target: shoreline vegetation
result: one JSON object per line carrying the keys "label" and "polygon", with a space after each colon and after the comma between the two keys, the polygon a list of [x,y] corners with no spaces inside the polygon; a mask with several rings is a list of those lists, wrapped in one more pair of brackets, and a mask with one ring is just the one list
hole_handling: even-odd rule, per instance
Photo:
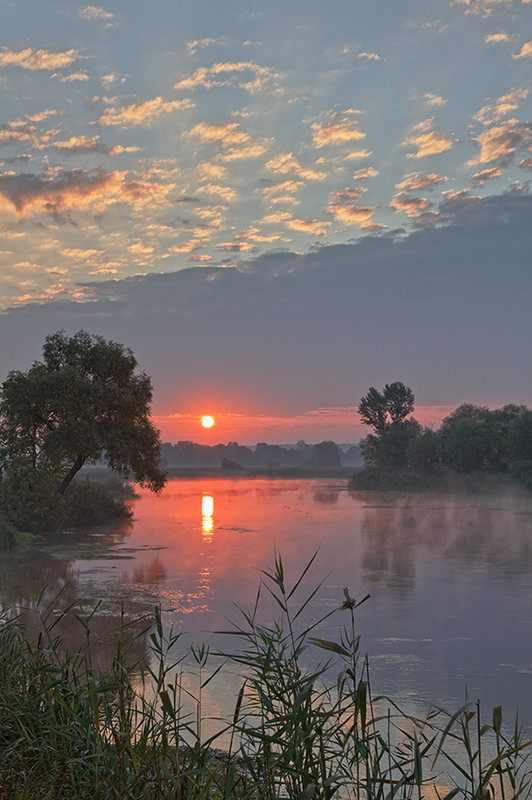
{"label": "shoreline vegetation", "polygon": [[[517,721],[507,725],[498,706],[485,715],[478,702],[466,702],[453,713],[436,707],[421,715],[403,713],[392,698],[376,696],[372,689],[368,659],[361,652],[355,612],[370,597],[352,598],[346,588],[337,608],[300,631],[298,620],[318,589],[302,596],[302,582],[316,557],[311,559],[297,580],[289,586],[280,555],[271,569],[263,571],[254,609],[242,612],[232,631],[238,643],[230,653],[210,653],[206,646],[181,647],[181,634],[165,630],[159,609],[143,618],[144,628],[123,613],[118,629],[110,632],[117,644],[110,666],[96,670],[93,657],[97,644],[95,609],[56,611],[57,598],[46,601],[44,590],[34,601],[32,612],[39,622],[31,636],[21,617],[5,608],[0,619],[0,797],[12,799],[145,800],[276,800],[283,797],[295,800],[430,798],[474,800],[528,798],[531,789],[530,750]],[[242,676],[231,719],[218,719],[218,731],[206,734],[207,722],[212,720],[201,696],[207,684],[228,669]],[[81,652],[70,652],[58,633],[64,615],[74,615],[84,632],[85,646]],[[317,638],[320,622],[333,614],[339,615],[339,635],[334,641]],[[261,593],[276,598],[278,617],[266,624],[261,619]],[[323,653],[321,666],[305,667],[305,653],[310,649]],[[134,643],[145,639],[144,655],[140,659]]]}

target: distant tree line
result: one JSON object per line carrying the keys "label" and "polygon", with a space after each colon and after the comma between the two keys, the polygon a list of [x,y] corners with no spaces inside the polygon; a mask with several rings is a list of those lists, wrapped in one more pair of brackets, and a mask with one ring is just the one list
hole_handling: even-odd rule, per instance
{"label": "distant tree line", "polygon": [[162,467],[203,467],[208,468],[221,467],[228,470],[240,468],[313,467],[323,467],[356,466],[363,463],[358,445],[353,445],[344,451],[335,442],[328,440],[312,445],[301,440],[294,446],[283,446],[260,442],[254,447],[243,446],[235,442],[210,446],[189,441],[180,441],[175,444],[163,443],[161,447]]}
{"label": "distant tree line", "polygon": [[414,410],[414,396],[412,390],[400,382],[395,382],[378,391],[373,386],[359,402],[358,412],[362,421],[374,430],[359,442],[366,468],[352,478],[352,485],[365,486],[401,483],[421,483],[448,476],[494,476],[515,480],[532,489],[532,411],[525,406],[510,404],[494,410],[471,404],[463,404],[444,419],[439,429],[424,427],[411,415]]}

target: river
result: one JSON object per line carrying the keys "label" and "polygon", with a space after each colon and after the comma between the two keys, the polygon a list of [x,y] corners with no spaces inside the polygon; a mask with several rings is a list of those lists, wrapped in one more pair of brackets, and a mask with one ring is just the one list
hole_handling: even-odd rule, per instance
{"label": "river", "polygon": [[[406,708],[419,710],[434,704],[456,709],[466,695],[491,713],[491,706],[502,704],[507,722],[517,710],[527,728],[532,722],[532,497],[503,494],[499,496],[440,494],[350,493],[342,480],[171,479],[159,497],[144,491],[133,504],[133,521],[87,535],[68,533],[52,537],[41,549],[2,555],[0,598],[3,604],[23,607],[42,586],[48,600],[61,591],[59,606],[79,601],[89,610],[100,603],[90,625],[103,640],[123,610],[126,615],[146,613],[160,603],[165,626],[183,632],[183,642],[205,642],[228,651],[235,646],[232,638],[212,633],[230,628],[230,620],[242,621],[239,609],[252,607],[262,570],[272,568],[275,552],[281,555],[288,585],[294,583],[315,551],[317,556],[297,595],[302,599],[322,580],[322,585],[302,617],[303,623],[316,619],[341,606],[345,586],[354,597],[372,596],[356,611],[362,651],[369,654],[373,692],[388,694]],[[322,638],[336,638],[346,612],[336,611],[315,632]],[[276,614],[275,605],[266,601],[264,616]],[[68,633],[72,643],[83,633]]]}

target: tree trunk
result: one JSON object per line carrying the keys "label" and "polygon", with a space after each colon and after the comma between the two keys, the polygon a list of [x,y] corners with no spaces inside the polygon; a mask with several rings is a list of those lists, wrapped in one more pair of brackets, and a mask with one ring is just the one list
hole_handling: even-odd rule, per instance
{"label": "tree trunk", "polygon": [[85,457],[78,455],[74,463],[65,477],[57,489],[57,493],[62,496],[65,492],[74,477],[81,468],[85,461]]}

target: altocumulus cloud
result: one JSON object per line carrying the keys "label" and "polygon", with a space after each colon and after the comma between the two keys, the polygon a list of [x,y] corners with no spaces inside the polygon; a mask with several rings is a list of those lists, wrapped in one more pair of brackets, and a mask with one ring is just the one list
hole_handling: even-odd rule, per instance
{"label": "altocumulus cloud", "polygon": [[480,198],[461,192],[448,195],[434,212],[437,224],[428,224],[408,235],[401,231],[364,237],[355,243],[317,247],[305,254],[286,251],[271,252],[229,267],[207,267],[80,285],[74,289],[77,299],[22,306],[0,314],[0,336],[12,346],[0,354],[0,378],[11,368],[26,368],[36,356],[44,335],[63,326],[68,332],[84,328],[129,344],[156,387],[154,412],[190,411],[198,398],[215,393],[227,409],[250,407],[257,413],[295,415],[313,408],[345,407],[354,404],[369,386],[400,378],[414,387],[419,404],[475,402],[496,406],[508,402],[530,403],[532,378],[523,367],[530,359],[532,290],[527,255],[532,249],[532,196],[521,191]]}

